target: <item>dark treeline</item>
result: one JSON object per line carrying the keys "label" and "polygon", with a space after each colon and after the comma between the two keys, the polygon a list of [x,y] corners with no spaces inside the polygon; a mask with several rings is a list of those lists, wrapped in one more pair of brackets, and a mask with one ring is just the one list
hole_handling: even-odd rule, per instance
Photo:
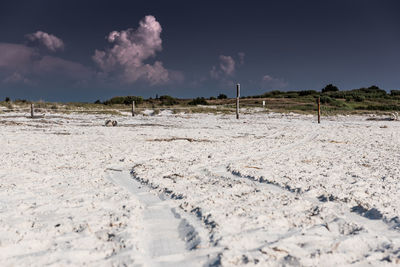
{"label": "dark treeline", "polygon": [[[312,97],[321,97],[322,103],[327,103],[333,99],[343,99],[347,101],[351,101],[362,102],[367,99],[382,99],[395,97],[396,98],[400,98],[400,90],[391,90],[389,94],[384,90],[374,85],[369,87],[343,91],[339,90],[335,85],[329,84],[320,91],[312,90],[290,91],[282,91],[276,90],[267,92],[261,95],[245,96],[240,98],[287,98]],[[146,100],[139,96],[117,96],[103,102],[98,100],[94,103],[107,105],[120,104],[130,105],[134,100],[135,103],[140,105],[144,101],[158,100],[161,105],[173,105],[179,103],[179,99],[168,95],[164,95],[159,97],[146,99]],[[192,105],[206,105],[208,104],[207,100],[223,100],[229,98],[224,94],[220,94],[216,97],[211,97],[207,99],[203,97],[197,97],[186,103]]]}
{"label": "dark treeline", "polygon": [[393,97],[400,97],[400,90],[391,90],[389,94],[384,90],[376,86],[371,86],[367,88],[362,88],[344,91],[340,91],[335,85],[329,84],[322,89],[321,92],[314,90],[290,91],[282,91],[276,90],[264,93],[263,95],[249,96],[246,98],[295,98],[303,96],[328,96],[332,98],[341,99],[345,99],[348,101],[352,100],[361,102],[366,99],[388,98]]}
{"label": "dark treeline", "polygon": [[[240,98],[245,100],[242,105],[260,105],[261,99],[266,100],[269,107],[273,107],[273,103],[282,103],[275,105],[283,109],[306,110],[310,110],[314,109],[315,103],[315,99],[320,98],[321,104],[336,110],[382,110],[380,111],[400,110],[400,90],[392,90],[388,92],[375,85],[351,90],[341,90],[335,85],[329,84],[320,90],[282,91],[276,90],[267,92],[261,95],[243,96]],[[93,103],[97,104],[110,106],[113,105],[131,105],[134,100],[136,106],[144,105],[149,107],[156,106],[166,106],[181,105],[185,106],[208,105],[218,105],[233,104],[233,99],[229,99],[226,95],[221,93],[215,97],[213,96],[208,98],[200,97],[189,99],[180,99],[167,95],[163,95],[152,98],[145,99],[140,96],[117,96],[107,100],[103,101],[98,100]],[[17,99],[13,102],[30,103],[32,102],[25,100]],[[12,100],[7,96],[4,100],[6,103]]]}

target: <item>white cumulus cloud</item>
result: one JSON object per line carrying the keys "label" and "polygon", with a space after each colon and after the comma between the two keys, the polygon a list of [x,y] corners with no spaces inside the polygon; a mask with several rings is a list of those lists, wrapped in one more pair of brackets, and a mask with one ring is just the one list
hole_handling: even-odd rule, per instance
{"label": "white cumulus cloud", "polygon": [[104,73],[121,73],[122,81],[128,83],[132,83],[140,80],[148,82],[152,85],[164,84],[172,80],[182,78],[182,76],[177,72],[167,70],[160,61],[156,61],[152,64],[144,62],[155,56],[157,52],[162,51],[162,42],[161,35],[162,29],[160,23],[156,20],[154,16],[149,15],[140,21],[137,29],[130,29],[119,31],[114,31],[109,34],[107,40],[114,46],[104,51],[96,50],[93,59]]}
{"label": "white cumulus cloud", "polygon": [[54,35],[41,31],[37,31],[37,32],[25,35],[31,41],[36,41],[44,45],[49,50],[54,52],[58,50],[63,50],[64,48],[64,42],[59,38]]}
{"label": "white cumulus cloud", "polygon": [[230,56],[219,55],[221,56],[219,56],[220,64],[221,65],[219,65],[222,71],[227,75],[233,75],[235,70],[235,63],[234,59]]}

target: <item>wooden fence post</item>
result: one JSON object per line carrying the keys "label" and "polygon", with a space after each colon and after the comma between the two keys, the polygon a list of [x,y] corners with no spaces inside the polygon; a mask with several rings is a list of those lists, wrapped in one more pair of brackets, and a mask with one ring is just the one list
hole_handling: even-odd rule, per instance
{"label": "wooden fence post", "polygon": [[239,119],[239,105],[240,89],[240,84],[237,84],[237,90],[236,105],[236,118]]}
{"label": "wooden fence post", "polygon": [[132,116],[134,116],[135,110],[135,101],[132,101]]}
{"label": "wooden fence post", "polygon": [[320,109],[320,98],[319,96],[317,101],[318,109],[318,123],[320,123],[321,110]]}
{"label": "wooden fence post", "polygon": [[31,103],[31,118],[34,118],[34,105],[35,104]]}

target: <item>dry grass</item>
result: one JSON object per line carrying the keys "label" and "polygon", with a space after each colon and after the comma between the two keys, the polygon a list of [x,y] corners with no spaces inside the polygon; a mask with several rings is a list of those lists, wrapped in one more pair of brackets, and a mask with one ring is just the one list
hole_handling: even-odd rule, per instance
{"label": "dry grass", "polygon": [[[272,112],[285,113],[291,112],[301,114],[316,114],[317,108],[314,97],[304,98],[300,97],[298,98],[244,98],[240,99],[240,104],[241,108],[246,108],[246,110],[240,112],[243,114]],[[189,106],[187,103],[191,100],[185,99],[178,99],[178,104],[170,106],[163,106],[160,100],[146,100],[141,104],[136,106],[136,113],[139,114],[146,109],[154,110],[153,116],[159,114],[160,110],[171,110],[173,114],[186,113],[229,114],[235,114],[235,99],[216,100],[206,100],[211,106]],[[67,114],[76,113],[97,114],[118,115],[116,116],[125,115],[121,112],[126,112],[130,113],[131,105],[116,104],[110,105],[87,103],[79,103],[75,102],[67,103],[61,103],[40,101],[34,102],[35,112],[48,114],[55,113]],[[386,111],[372,110],[356,110],[354,105],[361,105],[358,103],[349,102],[342,101],[344,106],[336,106],[323,104],[321,108],[322,116],[345,115],[350,115],[355,114],[359,115],[372,114],[386,115],[390,116],[390,112]],[[29,112],[31,102],[27,101],[17,101],[15,102],[0,102],[0,106],[7,108],[3,112],[13,109],[23,109],[23,112]],[[261,106],[264,100],[266,103],[265,109]]]}

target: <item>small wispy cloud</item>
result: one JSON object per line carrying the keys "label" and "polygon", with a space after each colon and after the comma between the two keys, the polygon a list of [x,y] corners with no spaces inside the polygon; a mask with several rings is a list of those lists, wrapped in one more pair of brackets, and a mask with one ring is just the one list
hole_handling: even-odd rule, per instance
{"label": "small wispy cloud", "polygon": [[15,72],[10,75],[10,76],[5,77],[5,79],[3,81],[4,83],[9,84],[19,83],[26,84],[32,84],[32,83],[28,78],[24,77],[21,73],[17,72]]}
{"label": "small wispy cloud", "polygon": [[[219,59],[219,64],[217,65],[212,66],[210,73],[211,78],[216,79],[223,79],[234,76],[236,70],[237,64],[232,56],[221,55],[217,58]],[[239,53],[239,65],[241,65],[244,61],[244,53]]]}
{"label": "small wispy cloud", "polygon": [[19,69],[19,71],[24,71],[30,68],[30,64],[32,61],[33,56],[34,58],[35,53],[34,49],[31,48],[24,45],[19,44],[5,43],[0,43],[0,69],[5,70],[12,70]]}
{"label": "small wispy cloud", "polygon": [[84,79],[89,79],[92,75],[92,70],[79,63],[44,54],[36,49],[20,44],[0,43],[0,80],[4,83],[8,84],[12,83],[35,84],[35,81],[41,81],[45,76],[47,81],[49,76],[53,78],[57,75],[57,78],[64,77],[73,81],[78,81]]}
{"label": "small wispy cloud", "polygon": [[49,50],[53,52],[64,49],[64,42],[59,38],[54,35],[41,31],[37,31],[37,32],[25,35],[30,41],[34,42],[36,41],[43,45]]}
{"label": "small wispy cloud", "polygon": [[276,78],[272,76],[267,74],[262,77],[261,82],[262,86],[266,89],[280,89],[284,88],[288,86],[288,83],[282,79]]}
{"label": "small wispy cloud", "polygon": [[239,52],[238,54],[239,60],[239,64],[242,65],[244,64],[245,53],[243,52]]}
{"label": "small wispy cloud", "polygon": [[237,58],[235,62],[235,59],[231,56],[221,55],[218,57],[219,61],[219,64],[217,65],[212,66],[210,73],[211,78],[216,79],[227,79],[235,75],[236,70],[242,65],[244,64],[245,53],[244,52],[240,52],[237,54]]}

